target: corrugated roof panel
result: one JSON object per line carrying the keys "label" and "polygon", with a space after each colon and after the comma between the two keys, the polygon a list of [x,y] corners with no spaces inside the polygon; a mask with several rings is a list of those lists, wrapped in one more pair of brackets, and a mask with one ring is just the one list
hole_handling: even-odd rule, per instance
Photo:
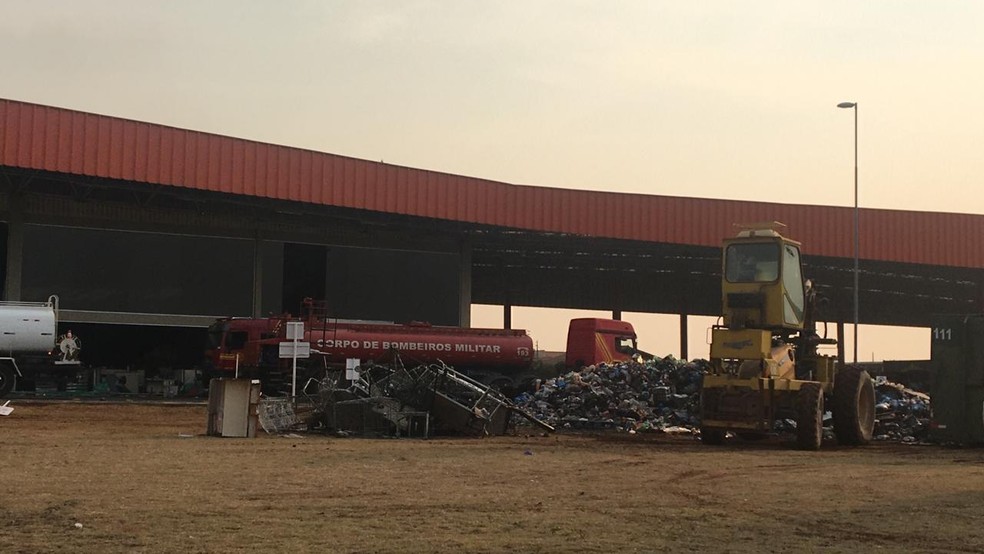
{"label": "corrugated roof panel", "polygon": [[344,158],[345,174],[345,206],[354,208],[361,207],[364,196],[364,183],[359,180],[360,175],[358,159]]}
{"label": "corrugated roof panel", "polygon": [[323,163],[323,157],[311,151],[305,151],[302,160],[302,178],[301,187],[309,189],[307,193],[308,202],[318,204],[322,204]]}
{"label": "corrugated roof panel", "polygon": [[66,112],[58,112],[57,117],[57,125],[58,133],[56,159],[53,165],[55,171],[67,173],[71,171],[73,161],[72,157],[73,149],[73,114]]}
{"label": "corrugated roof panel", "polygon": [[59,122],[57,117],[46,117],[41,119],[41,124],[42,128],[39,139],[42,144],[40,155],[36,158],[39,167],[50,167],[57,166],[58,160],[58,152]]}
{"label": "corrugated roof panel", "polygon": [[357,159],[353,161],[353,166],[355,187],[354,188],[355,194],[353,207],[368,209],[373,209],[374,202],[372,182],[374,174],[366,170],[366,164]]}
{"label": "corrugated roof panel", "polygon": [[250,142],[246,142],[243,146],[242,157],[241,161],[243,174],[241,180],[243,193],[249,195],[257,195],[258,180],[261,173],[258,166],[257,149],[256,143]]}
{"label": "corrugated roof panel", "polygon": [[442,174],[432,172],[428,172],[430,178],[427,182],[428,186],[427,195],[431,202],[431,210],[426,214],[432,217],[437,217],[445,220],[451,212],[447,188],[442,181]]}
{"label": "corrugated roof panel", "polygon": [[542,191],[539,187],[525,187],[520,191],[519,202],[519,226],[526,229],[543,230],[544,208],[544,203]]}
{"label": "corrugated roof panel", "polygon": [[408,178],[409,172],[406,168],[398,166],[392,166],[391,168],[395,175],[395,183],[393,190],[396,206],[394,209],[394,213],[406,214],[415,211],[415,205],[416,195],[411,195],[408,190],[409,188]]}
{"label": "corrugated roof panel", "polygon": [[125,122],[121,129],[122,135],[122,143],[120,165],[119,170],[121,179],[132,181],[135,180],[136,140],[136,125],[130,122]]}
{"label": "corrugated roof panel", "polygon": [[287,199],[291,198],[289,191],[289,152],[286,147],[276,146],[268,158],[268,164],[271,181],[268,184],[268,195],[270,198],[283,199]]}
{"label": "corrugated roof panel", "polygon": [[7,148],[9,143],[8,134],[12,137],[14,135],[13,131],[8,124],[10,116],[9,115],[14,108],[12,104],[3,102],[0,102],[0,160],[7,160],[13,158],[7,152]]}
{"label": "corrugated roof panel", "polygon": [[122,179],[123,151],[123,141],[124,137],[122,121],[115,119],[110,119],[108,127],[108,134],[106,138],[106,142],[109,150],[109,156],[106,167],[107,175],[112,178],[117,179]]}
{"label": "corrugated roof panel", "polygon": [[209,172],[210,178],[218,190],[228,193],[234,193],[241,194],[241,188],[234,185],[232,179],[233,170],[232,155],[232,142],[227,140],[220,140],[213,144],[209,145],[214,157],[209,164]]}
{"label": "corrugated roof panel", "polygon": [[112,120],[105,118],[99,118],[94,121],[97,146],[95,153],[96,161],[96,175],[102,177],[111,177],[111,168],[110,163],[113,155],[112,130]]}
{"label": "corrugated roof panel", "polygon": [[244,180],[245,172],[246,142],[234,142],[230,145],[228,157],[228,178],[231,188],[242,193],[245,191],[245,184]]}
{"label": "corrugated roof panel", "polygon": [[161,132],[156,132],[148,131],[148,152],[149,158],[146,162],[148,170],[147,175],[149,181],[160,183],[173,183],[173,141],[172,134],[169,129],[165,129]]}
{"label": "corrugated roof panel", "polygon": [[29,111],[22,111],[16,121],[21,134],[18,138],[17,155],[17,160],[25,167],[37,167],[33,164],[32,155],[32,142],[34,137],[33,128],[33,113]]}
{"label": "corrugated roof panel", "polygon": [[207,181],[207,164],[208,148],[198,133],[192,132],[184,132],[183,136],[185,151],[188,156],[185,167],[185,177],[184,184],[190,188],[197,188],[205,190],[214,190]]}
{"label": "corrugated roof panel", "polygon": [[300,201],[305,201],[302,194],[301,189],[300,160],[300,151],[296,149],[285,149],[286,153],[286,165],[284,173],[286,178],[287,188],[286,198],[293,199]]}
{"label": "corrugated roof panel", "polygon": [[220,179],[221,171],[220,161],[221,153],[221,137],[201,134],[197,138],[201,143],[201,148],[199,152],[203,154],[199,158],[200,170],[198,174],[199,182],[199,186],[204,185],[209,190],[220,192],[226,192]]}
{"label": "corrugated roof panel", "polygon": [[243,150],[243,193],[253,196],[265,196],[266,190],[263,183],[266,181],[266,149],[262,148],[254,142],[248,142]]}
{"label": "corrugated roof panel", "polygon": [[475,209],[475,221],[480,224],[486,225],[493,221],[499,220],[502,216],[502,204],[504,197],[502,189],[497,186],[486,186],[490,184],[481,180],[473,178],[469,178],[468,186],[479,192]]}
{"label": "corrugated roof panel", "polygon": [[308,165],[310,177],[310,202],[320,204],[324,202],[323,195],[324,168],[323,157],[316,155],[309,151],[306,161]]}

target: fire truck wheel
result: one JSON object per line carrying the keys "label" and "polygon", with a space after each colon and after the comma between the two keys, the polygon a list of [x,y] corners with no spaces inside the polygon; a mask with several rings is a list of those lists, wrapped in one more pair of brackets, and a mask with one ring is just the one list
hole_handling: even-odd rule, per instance
{"label": "fire truck wheel", "polygon": [[797,447],[806,450],[818,450],[821,445],[823,433],[822,420],[824,411],[823,398],[823,389],[819,383],[806,383],[800,388],[797,398]]}
{"label": "fire truck wheel", "polygon": [[702,443],[709,445],[719,445],[723,444],[725,436],[725,431],[714,428],[703,428],[702,426],[700,434]]}
{"label": "fire truck wheel", "polygon": [[12,367],[8,364],[0,363],[0,398],[4,397],[14,389],[16,382],[16,374]]}
{"label": "fire truck wheel", "polygon": [[875,403],[874,386],[871,378],[865,370],[855,366],[849,366],[840,370],[835,377],[832,402],[833,408],[834,431],[839,443],[845,445],[864,445],[871,441],[873,432],[875,411],[874,407]]}

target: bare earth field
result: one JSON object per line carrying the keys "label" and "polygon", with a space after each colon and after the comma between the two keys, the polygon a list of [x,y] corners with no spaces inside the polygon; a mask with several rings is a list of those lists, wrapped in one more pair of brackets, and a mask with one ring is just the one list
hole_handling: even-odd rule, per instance
{"label": "bare earth field", "polygon": [[317,436],[228,439],[204,437],[205,406],[45,403],[14,400],[15,413],[0,420],[0,552],[506,552],[819,552],[982,552],[984,546],[984,451],[881,444],[854,450],[828,445],[819,453],[798,452],[779,440],[706,447],[691,439],[654,435],[529,435],[486,439],[376,440]]}

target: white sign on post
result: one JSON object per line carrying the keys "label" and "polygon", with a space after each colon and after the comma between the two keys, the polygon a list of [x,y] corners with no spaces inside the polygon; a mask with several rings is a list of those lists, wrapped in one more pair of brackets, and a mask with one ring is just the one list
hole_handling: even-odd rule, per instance
{"label": "white sign on post", "polygon": [[291,342],[281,342],[279,345],[279,358],[291,359],[295,357],[301,359],[310,358],[310,342],[293,341]]}
{"label": "white sign on post", "polygon": [[289,340],[299,340],[303,339],[304,331],[304,323],[300,321],[290,321],[292,322],[287,322],[286,337]]}
{"label": "white sign on post", "polygon": [[[293,322],[287,322],[286,337],[290,342],[280,343],[280,358],[292,358],[292,398],[296,398],[297,364],[298,357],[306,358],[310,357],[310,342],[300,342],[304,337],[304,326],[303,322],[297,321]],[[285,346],[289,350],[285,357]]]}
{"label": "white sign on post", "polygon": [[361,359],[351,358],[347,358],[346,361],[346,379],[350,381],[355,381],[359,380],[360,376],[358,369],[361,363]]}

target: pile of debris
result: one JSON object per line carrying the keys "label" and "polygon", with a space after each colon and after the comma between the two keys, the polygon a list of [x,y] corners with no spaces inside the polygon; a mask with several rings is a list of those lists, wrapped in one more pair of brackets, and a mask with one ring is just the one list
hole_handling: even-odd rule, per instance
{"label": "pile of debris", "polygon": [[874,436],[875,440],[891,440],[912,443],[924,441],[927,437],[930,415],[930,398],[927,394],[907,388],[900,384],[889,382],[883,377],[878,377],[875,383],[876,405]]}
{"label": "pile of debris", "polygon": [[[540,383],[532,392],[523,393],[514,399],[515,403],[539,419],[563,429],[614,429],[631,432],[658,431],[669,433],[696,433],[700,426],[699,394],[702,378],[709,368],[707,360],[682,361],[669,356],[642,363],[630,362],[608,365],[589,366]],[[925,439],[930,415],[930,403],[928,395],[879,378],[875,383],[876,401],[875,440],[919,442]],[[796,420],[784,419],[776,422],[775,433],[795,433]],[[828,411],[824,418],[827,438],[833,438],[833,416]]]}
{"label": "pile of debris", "polygon": [[514,399],[515,403],[539,419],[558,427],[588,429],[611,428],[633,432],[654,430],[672,433],[690,433],[699,426],[699,394],[702,378],[709,366],[705,359],[687,362],[669,356],[641,363],[626,362],[613,365],[603,364],[589,366],[537,384],[532,392],[524,393]]}
{"label": "pile of debris", "polygon": [[500,435],[506,433],[512,422],[512,415],[516,414],[551,432],[553,428],[525,413],[498,391],[467,376],[442,363],[405,367],[398,361],[392,365],[372,365],[361,367],[348,378],[330,374],[315,383],[317,391],[311,398],[314,406],[311,420],[319,428],[342,435],[372,435],[426,437],[432,434],[447,434],[481,436]]}

